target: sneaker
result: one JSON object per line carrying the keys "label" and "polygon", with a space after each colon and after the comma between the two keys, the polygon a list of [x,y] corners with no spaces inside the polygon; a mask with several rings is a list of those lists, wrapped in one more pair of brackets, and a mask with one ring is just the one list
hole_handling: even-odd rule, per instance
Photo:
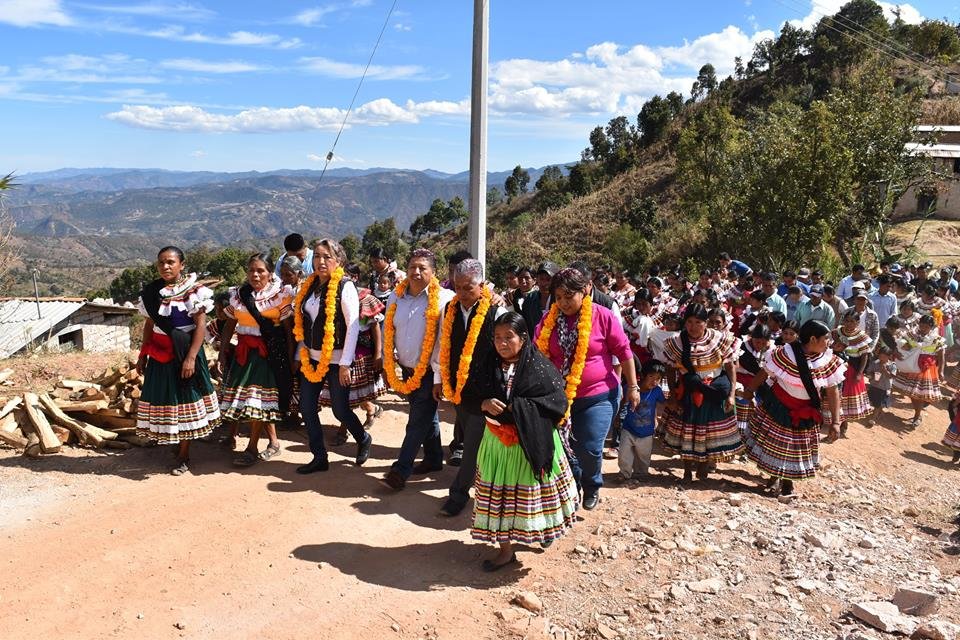
{"label": "sneaker", "polygon": [[617,459],[619,455],[618,449],[612,447],[604,449],[603,454],[603,459]]}
{"label": "sneaker", "polygon": [[462,463],[463,453],[462,449],[457,449],[452,452],[448,461],[448,464],[455,467],[459,467]]}

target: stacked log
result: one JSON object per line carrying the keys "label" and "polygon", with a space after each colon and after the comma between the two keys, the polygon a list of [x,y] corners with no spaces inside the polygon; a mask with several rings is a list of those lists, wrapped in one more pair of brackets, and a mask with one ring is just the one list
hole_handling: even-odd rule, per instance
{"label": "stacked log", "polygon": [[124,363],[110,367],[92,381],[61,379],[49,393],[36,394],[29,392],[0,402],[0,444],[20,450],[32,457],[57,453],[63,444],[73,444],[84,447],[124,449],[148,444],[147,440],[136,435],[136,409],[142,391],[143,377],[136,371],[135,360],[127,359]]}

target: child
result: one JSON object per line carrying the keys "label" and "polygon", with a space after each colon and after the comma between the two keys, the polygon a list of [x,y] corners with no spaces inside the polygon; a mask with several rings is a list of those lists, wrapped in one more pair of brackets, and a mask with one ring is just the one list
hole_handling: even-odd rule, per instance
{"label": "child", "polygon": [[376,288],[371,292],[380,302],[385,304],[387,299],[394,290],[396,283],[396,273],[392,271],[388,271],[378,276]]}
{"label": "child", "polygon": [[897,367],[893,357],[893,352],[884,343],[878,345],[875,358],[871,360],[868,366],[869,379],[868,394],[870,402],[874,409],[873,414],[869,419],[868,426],[877,420],[891,404],[890,394],[893,381],[897,373]]}
{"label": "child", "polygon": [[778,344],[789,344],[795,342],[799,337],[799,332],[800,326],[796,320],[788,320],[781,326],[781,333],[778,340]]}
{"label": "child", "polygon": [[657,360],[648,360],[641,368],[638,383],[640,391],[640,402],[635,410],[628,407],[626,417],[622,424],[618,458],[621,477],[624,481],[643,478],[648,474],[656,425],[657,407],[666,403],[666,397],[660,385],[666,370],[664,364]]}
{"label": "child", "polygon": [[952,462],[957,463],[960,459],[960,392],[959,390],[947,407],[951,422],[942,440],[942,444],[952,451]]}

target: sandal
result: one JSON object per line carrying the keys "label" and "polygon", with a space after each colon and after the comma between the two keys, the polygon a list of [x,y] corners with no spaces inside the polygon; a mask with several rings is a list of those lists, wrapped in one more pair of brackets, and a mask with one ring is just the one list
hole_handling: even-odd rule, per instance
{"label": "sandal", "polygon": [[231,451],[235,450],[237,442],[236,436],[225,436],[221,438],[219,443],[222,448]]}
{"label": "sandal", "polygon": [[373,425],[376,420],[381,416],[383,412],[383,408],[379,405],[375,405],[375,409],[374,413],[367,413],[366,419],[363,425],[364,430],[369,430]]}
{"label": "sandal", "polygon": [[267,461],[274,457],[280,455],[281,451],[280,446],[269,445],[265,450],[258,455],[259,460],[263,461]]}
{"label": "sandal", "polygon": [[233,465],[240,467],[250,467],[257,463],[260,459],[258,454],[245,449],[242,453],[233,460]]}
{"label": "sandal", "polygon": [[181,476],[185,474],[189,471],[188,460],[179,460],[179,465],[171,470],[171,474],[174,476]]}
{"label": "sandal", "polygon": [[491,559],[484,560],[481,566],[484,572],[495,572],[509,565],[517,563],[518,561],[516,553],[513,553],[510,559],[501,564],[495,564]]}

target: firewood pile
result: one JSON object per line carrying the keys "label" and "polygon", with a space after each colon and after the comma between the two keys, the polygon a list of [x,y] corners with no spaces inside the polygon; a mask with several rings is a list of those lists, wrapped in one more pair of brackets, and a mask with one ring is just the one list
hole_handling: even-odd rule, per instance
{"label": "firewood pile", "polygon": [[136,412],[144,376],[136,372],[136,359],[128,358],[125,362],[108,368],[93,381],[61,379],[51,391],[39,394],[28,392],[0,402],[0,444],[20,450],[30,457],[58,453],[63,445],[69,444],[95,448],[128,449],[134,446],[145,446],[150,441],[136,434]]}

